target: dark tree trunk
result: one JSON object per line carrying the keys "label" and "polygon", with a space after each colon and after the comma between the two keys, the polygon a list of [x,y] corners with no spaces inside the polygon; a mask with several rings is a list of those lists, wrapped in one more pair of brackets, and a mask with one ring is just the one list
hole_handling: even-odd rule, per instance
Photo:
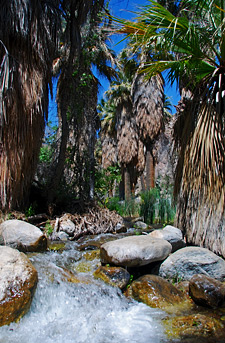
{"label": "dark tree trunk", "polygon": [[125,197],[125,201],[130,201],[131,199],[131,188],[130,173],[129,168],[130,167],[126,166],[124,168],[124,181]]}
{"label": "dark tree trunk", "polygon": [[147,147],[146,160],[146,186],[147,190],[149,190],[155,187],[155,171],[154,158],[151,151],[150,147]]}

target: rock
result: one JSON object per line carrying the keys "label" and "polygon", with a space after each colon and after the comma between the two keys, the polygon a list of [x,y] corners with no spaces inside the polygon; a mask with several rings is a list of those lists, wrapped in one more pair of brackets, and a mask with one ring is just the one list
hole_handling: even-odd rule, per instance
{"label": "rock", "polygon": [[105,282],[113,286],[118,287],[121,289],[124,289],[127,285],[128,284],[130,279],[130,275],[128,271],[123,268],[119,267],[113,267],[101,266],[94,272],[94,276],[101,279]]}
{"label": "rock", "polygon": [[87,252],[84,254],[83,255],[84,258],[88,261],[92,261],[96,259],[98,259],[99,261],[100,257],[100,251],[98,248],[97,250],[93,250],[89,252]]}
{"label": "rock", "polygon": [[166,280],[158,276],[154,275],[145,275],[132,282],[132,283],[128,290],[126,295],[130,296],[136,300],[143,302],[149,306],[155,308],[159,308],[169,313],[175,313],[176,311],[175,306],[179,305],[181,308],[181,304],[191,308],[192,304],[190,302],[188,304],[186,296],[174,286]]}
{"label": "rock", "polygon": [[219,281],[205,275],[199,274],[195,274],[191,279],[189,283],[189,292],[191,297],[194,301],[196,304],[204,306],[213,308],[217,307],[222,306],[225,300],[225,284]]}
{"label": "rock", "polygon": [[186,245],[183,239],[183,235],[181,230],[173,226],[169,225],[166,226],[166,227],[160,230],[155,230],[152,232],[150,234],[151,237],[159,238],[167,240],[172,246],[172,252],[173,252],[184,247]]}
{"label": "rock", "polygon": [[143,230],[148,228],[148,225],[142,221],[136,221],[134,225],[134,228]]}
{"label": "rock", "polygon": [[175,338],[180,338],[183,343],[187,341],[184,339],[188,338],[192,338],[186,342],[193,342],[197,342],[196,338],[199,337],[201,343],[204,336],[208,340],[203,342],[209,342],[209,337],[213,337],[215,342],[217,342],[217,337],[220,338],[224,337],[224,326],[222,322],[216,318],[214,318],[210,315],[200,314],[192,314],[190,315],[174,317],[164,320],[164,325],[168,336]]}
{"label": "rock", "polygon": [[25,254],[21,253],[17,250],[4,246],[0,246],[0,326],[7,325],[14,321],[19,320],[28,310],[30,306],[35,289],[38,281],[37,272]]}
{"label": "rock", "polygon": [[65,232],[65,233],[71,237],[73,236],[76,229],[75,224],[66,216],[68,215],[64,215],[64,216],[60,218],[59,223],[59,231]]}
{"label": "rock", "polygon": [[23,221],[19,220],[7,220],[0,225],[0,241],[2,245],[8,245],[21,251],[26,252],[43,251],[47,249],[47,239],[40,229],[33,225]]}
{"label": "rock", "polygon": [[159,269],[159,275],[165,278],[173,279],[174,278],[178,278],[184,280],[190,280],[194,274],[203,274],[218,279],[222,281],[225,277],[225,262],[223,259],[207,249],[198,247],[186,247],[177,251],[169,256],[161,265]]}
{"label": "rock", "polygon": [[48,244],[48,249],[54,251],[62,252],[65,248],[66,244],[65,246],[65,242],[57,241],[50,241],[49,239]]}
{"label": "rock", "polygon": [[122,223],[118,223],[115,227],[115,232],[118,233],[123,233],[127,232],[127,230],[126,226],[121,224]]}
{"label": "rock", "polygon": [[120,239],[103,244],[100,249],[100,256],[102,264],[112,264],[120,266],[135,267],[141,266],[157,261],[161,261],[165,259],[170,253],[172,249],[171,244],[164,240],[156,238],[153,238],[148,235],[143,235],[141,236],[131,236]]}
{"label": "rock", "polygon": [[69,240],[69,236],[70,238],[69,234],[65,233],[67,232],[59,231],[61,232],[57,232],[56,237],[56,239],[58,239],[62,241],[66,241]]}

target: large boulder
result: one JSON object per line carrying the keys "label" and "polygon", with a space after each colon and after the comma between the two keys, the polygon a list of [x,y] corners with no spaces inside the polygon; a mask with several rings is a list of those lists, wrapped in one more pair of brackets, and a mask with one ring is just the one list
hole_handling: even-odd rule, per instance
{"label": "large boulder", "polygon": [[153,238],[148,235],[144,235],[142,236],[131,236],[120,239],[103,244],[100,249],[100,254],[101,262],[105,264],[112,264],[120,266],[135,267],[146,265],[150,263],[158,261],[162,261],[171,253],[172,247],[170,243],[163,239]]}
{"label": "large boulder", "polygon": [[7,220],[0,225],[0,245],[8,245],[13,248],[17,249],[24,252],[28,252],[41,251],[46,250],[47,246],[47,239],[40,229],[33,225],[23,221],[19,220]]}
{"label": "large boulder", "polygon": [[191,279],[189,283],[189,292],[191,297],[195,302],[196,304],[208,307],[215,308],[223,305],[225,301],[225,284],[221,282],[220,281],[202,274],[195,274]]}
{"label": "large boulder", "polygon": [[194,274],[203,274],[214,278],[223,281],[225,277],[225,262],[223,259],[207,249],[198,247],[185,247],[175,252],[168,257],[161,265],[159,269],[159,275],[165,278],[173,279],[186,280],[190,280]]}
{"label": "large boulder", "polygon": [[172,246],[172,252],[173,252],[184,247],[186,245],[183,239],[183,235],[181,230],[173,226],[169,225],[168,225],[162,229],[156,230],[150,233],[151,238],[152,237],[159,238],[167,240]]}
{"label": "large boulder", "polygon": [[8,247],[4,246],[0,246],[0,326],[7,325],[14,321],[19,320],[28,310],[30,306],[31,302],[37,283],[38,278],[36,269],[33,266],[25,254],[22,253],[15,249]]}

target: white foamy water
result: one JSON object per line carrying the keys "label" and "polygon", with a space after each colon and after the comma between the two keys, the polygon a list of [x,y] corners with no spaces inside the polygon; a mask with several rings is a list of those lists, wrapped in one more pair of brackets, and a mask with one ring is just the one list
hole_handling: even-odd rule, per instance
{"label": "white foamy water", "polygon": [[38,271],[39,281],[37,289],[29,313],[18,323],[13,323],[9,326],[0,327],[0,343],[94,343],[160,343],[166,341],[160,320],[164,314],[160,311],[149,307],[141,303],[134,302],[130,302],[124,297],[120,291],[115,288],[106,285],[102,282],[96,282],[88,284],[70,283],[62,279],[62,267],[72,261],[75,265],[80,257],[80,253],[73,249],[64,252],[63,254],[53,253],[40,254],[31,258],[31,259]]}

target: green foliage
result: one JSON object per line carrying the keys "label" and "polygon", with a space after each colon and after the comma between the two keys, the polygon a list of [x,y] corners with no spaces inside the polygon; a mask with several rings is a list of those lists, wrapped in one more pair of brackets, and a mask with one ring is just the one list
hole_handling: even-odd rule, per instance
{"label": "green foliage", "polygon": [[37,205],[36,203],[32,204],[31,204],[28,209],[25,210],[25,215],[26,217],[30,217],[36,214],[35,213],[35,212]]}
{"label": "green foliage", "polygon": [[96,168],[95,173],[95,191],[99,198],[101,198],[101,199],[106,196],[113,193],[113,189],[118,186],[121,180],[121,176],[120,167],[117,165],[113,166],[110,166],[106,169],[104,169]]}
{"label": "green foliage", "polygon": [[135,198],[131,198],[129,201],[125,201],[122,208],[123,216],[134,216],[139,214],[139,205],[136,201]]}
{"label": "green foliage", "polygon": [[171,197],[168,195],[162,194],[164,193],[157,188],[155,188],[141,194],[141,197],[142,201],[140,207],[140,216],[144,216],[144,222],[148,224],[152,224],[156,222],[162,223],[168,223],[173,222],[175,214],[175,207],[173,206]]}
{"label": "green foliage", "polygon": [[126,287],[128,289],[133,281],[134,277],[133,273],[132,275],[131,273],[129,281]]}
{"label": "green foliage", "polygon": [[44,163],[50,163],[52,159],[53,154],[55,147],[56,138],[58,126],[53,126],[51,121],[50,120],[47,124],[44,141],[42,147],[40,148],[39,161],[39,162]]}
{"label": "green foliage", "polygon": [[53,232],[53,228],[49,220],[46,222],[45,228],[45,232],[47,236],[50,236]]}
{"label": "green foliage", "polygon": [[173,186],[170,182],[169,177],[166,177],[162,180],[158,180],[157,187],[150,190],[144,192],[140,194],[141,198],[141,203],[138,203],[134,197],[128,201],[120,201],[119,197],[113,197],[105,199],[105,204],[110,210],[115,211],[120,215],[124,217],[129,216],[133,216],[137,215],[143,217],[146,224],[152,224],[157,222],[162,224],[171,223],[174,221],[175,213],[176,209],[173,203],[172,198]]}
{"label": "green foliage", "polygon": [[179,273],[175,274],[177,275],[174,275],[171,281],[173,285],[175,285],[181,282],[182,280],[183,282],[183,277],[179,275]]}
{"label": "green foliage", "polygon": [[158,189],[154,188],[152,190],[146,191],[141,194],[141,197],[142,201],[140,207],[140,217],[141,215],[144,219],[144,222],[148,224],[150,224],[154,223],[155,216],[156,210],[156,204],[157,200],[159,197],[159,193]]}
{"label": "green foliage", "polygon": [[106,205],[108,209],[112,211],[116,211],[117,213],[123,217],[129,216],[133,216],[138,214],[139,212],[139,204],[136,203],[135,199],[132,199],[128,201],[120,201],[119,197],[114,197],[110,198],[107,198],[105,202]]}
{"label": "green foliage", "polygon": [[49,163],[51,161],[52,157],[52,151],[50,146],[47,146],[45,145],[40,148],[39,160],[40,162],[44,162]]}

